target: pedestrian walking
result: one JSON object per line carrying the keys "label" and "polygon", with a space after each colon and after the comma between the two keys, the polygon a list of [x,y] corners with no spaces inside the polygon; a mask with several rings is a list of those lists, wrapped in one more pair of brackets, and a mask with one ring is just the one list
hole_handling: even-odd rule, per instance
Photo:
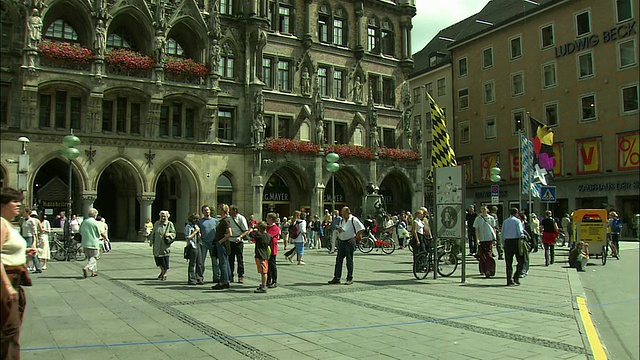
{"label": "pedestrian walking", "polygon": [[[507,286],[520,285],[520,275],[522,274],[524,263],[524,258],[520,251],[521,239],[524,239],[524,227],[522,222],[518,217],[518,208],[511,208],[510,211],[511,216],[505,220],[502,225],[502,238],[504,242],[506,273]],[[513,272],[513,261],[514,255],[517,261],[515,274]]]}
{"label": "pedestrian walking", "polygon": [[295,252],[297,255],[297,265],[304,265],[305,263],[303,259],[304,251],[304,245],[307,240],[307,226],[306,222],[304,218],[304,214],[300,211],[295,211],[289,228],[289,232],[290,240],[294,245],[292,249],[284,253],[287,261],[292,262],[292,258]]}
{"label": "pedestrian walking", "polygon": [[276,221],[277,217],[275,213],[271,212],[266,215],[266,225],[267,223],[266,232],[271,236],[270,243],[270,254],[268,264],[267,282],[266,283],[268,288],[277,288],[277,276],[278,278],[276,258],[278,253],[278,243],[280,235],[280,229]]}
{"label": "pedestrian walking", "polygon": [[280,227],[281,237],[283,241],[283,246],[285,251],[287,249],[287,245],[289,238],[289,227],[291,224],[287,217],[283,217],[282,222],[281,220]]}
{"label": "pedestrian walking", "polygon": [[617,211],[610,211],[609,216],[608,227],[610,231],[611,242],[615,245],[615,252],[610,255],[618,259],[620,258],[619,245],[620,234],[622,229],[622,221],[619,217]]}
{"label": "pedestrian walking", "polygon": [[336,239],[338,238],[339,234],[338,230],[337,230],[342,219],[338,210],[333,210],[333,216],[330,227],[331,231],[330,247],[329,252],[330,254],[335,252],[337,250],[336,245]]}
{"label": "pedestrian walking", "polygon": [[232,234],[229,240],[230,248],[230,252],[228,257],[230,270],[229,279],[230,283],[234,281],[234,268],[237,260],[237,267],[238,283],[244,283],[244,261],[243,259],[244,239],[249,233],[251,229],[248,225],[246,218],[240,214],[236,206],[232,204],[229,208],[229,217]]}
{"label": "pedestrian walking", "polygon": [[339,284],[342,276],[342,268],[344,259],[346,258],[347,275],[345,284],[350,286],[353,282],[354,265],[353,256],[357,243],[361,241],[365,228],[361,221],[356,217],[352,215],[350,209],[346,206],[341,209],[342,220],[337,229],[339,234],[338,251],[336,258],[336,262],[335,266],[333,279],[328,282],[330,284]]}
{"label": "pedestrian walking", "polygon": [[100,249],[102,245],[100,240],[104,239],[103,227],[97,220],[98,212],[94,207],[88,210],[88,218],[84,221],[82,223],[78,230],[82,238],[81,245],[87,257],[87,265],[82,270],[84,279],[89,276],[94,277],[98,275],[98,266],[97,261]]}
{"label": "pedestrian walking", "polygon": [[500,222],[497,211],[498,210],[497,206],[491,206],[491,210],[488,214],[494,217],[496,226],[495,225],[496,240],[494,241],[498,254],[498,260],[502,260],[504,259],[504,255],[503,242],[501,241],[502,235],[501,236]]}
{"label": "pedestrian walking", "polygon": [[470,205],[467,211],[466,216],[466,221],[467,235],[469,247],[469,255],[473,256],[477,253],[477,249],[476,236],[475,229],[473,225],[478,214],[475,211],[475,205]]}
{"label": "pedestrian walking", "polygon": [[559,233],[557,222],[555,220],[552,216],[552,212],[548,209],[545,213],[545,219],[542,220],[540,224],[542,228],[542,239],[544,250],[545,262],[545,266],[549,266],[549,265],[554,263],[554,250],[556,238]]}
{"label": "pedestrian walking", "polygon": [[[38,219],[38,214],[36,210],[24,209],[25,218],[21,227],[23,236],[27,243],[27,248],[37,248],[39,232],[41,227],[40,221]],[[29,270],[40,274],[42,271],[37,252],[27,256],[27,265]]]}
{"label": "pedestrian walking", "polygon": [[0,308],[0,359],[20,359],[20,333],[26,305],[26,294],[22,286],[32,286],[26,264],[28,254],[35,254],[36,249],[27,247],[26,240],[21,236],[20,231],[9,222],[19,215],[21,204],[24,198],[23,193],[11,188],[1,188],[0,193],[0,263],[1,275]]}
{"label": "pedestrian walking", "polygon": [[40,227],[40,231],[39,240],[37,248],[37,253],[38,259],[42,261],[42,265],[41,269],[46,271],[48,261],[51,257],[50,250],[49,238],[51,233],[52,228],[50,222],[44,214],[41,214],[39,218],[41,226]]}
{"label": "pedestrian walking", "polygon": [[176,237],[176,231],[175,226],[169,219],[171,214],[167,211],[163,210],[159,212],[160,219],[155,222],[153,231],[152,231],[150,244],[153,248],[153,253],[156,265],[160,268],[161,271],[157,278],[163,281],[167,279],[167,273],[170,267],[170,247]]}
{"label": "pedestrian walking", "polygon": [[479,270],[487,279],[495,275],[495,260],[493,259],[492,246],[493,242],[496,241],[496,221],[493,216],[489,215],[487,206],[481,206],[481,213],[474,222],[473,226],[476,230],[476,234],[478,249],[476,256],[479,262]]}
{"label": "pedestrian walking", "polygon": [[562,246],[565,246],[565,242],[568,242],[569,247],[572,248],[572,244],[571,237],[572,233],[571,228],[571,219],[568,213],[565,213],[560,222],[564,236]]}
{"label": "pedestrian walking", "polygon": [[202,216],[199,221],[198,226],[200,230],[200,240],[199,249],[196,268],[196,285],[204,285],[204,275],[206,267],[205,263],[206,263],[207,254],[209,254],[211,258],[212,278],[213,283],[220,283],[220,272],[219,261],[217,253],[217,249],[214,243],[218,221],[216,218],[211,216],[211,209],[209,205],[203,205],[201,208]]}
{"label": "pedestrian walking", "polygon": [[532,238],[532,248],[533,252],[537,252],[540,245],[540,234],[541,236],[540,227],[540,222],[537,216],[537,214],[533,213],[531,213],[531,220],[529,225],[530,227],[530,235]]}
{"label": "pedestrian walking", "polygon": [[413,261],[414,265],[418,254],[422,253],[426,253],[431,246],[432,235],[429,223],[427,217],[428,213],[427,211],[417,210],[414,214],[411,233],[412,235],[411,244],[413,248]]}
{"label": "pedestrian walking", "polygon": [[198,281],[198,266],[201,266],[198,260],[200,256],[199,251],[202,243],[198,223],[200,219],[198,215],[194,213],[189,216],[184,232],[186,243],[187,241],[185,254],[188,261],[188,285],[197,285]]}
{"label": "pedestrian walking", "polygon": [[216,248],[219,262],[220,272],[220,278],[218,283],[211,288],[214,290],[225,290],[230,288],[230,276],[229,278],[230,270],[228,256],[230,249],[229,239],[231,238],[232,232],[230,223],[232,222],[229,215],[229,206],[226,204],[219,204],[217,207],[217,214],[219,215],[220,219],[217,224],[214,240],[214,244]]}

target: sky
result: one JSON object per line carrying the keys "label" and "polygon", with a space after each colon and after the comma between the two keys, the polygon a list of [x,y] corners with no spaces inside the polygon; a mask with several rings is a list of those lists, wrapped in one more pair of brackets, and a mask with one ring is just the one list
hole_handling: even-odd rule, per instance
{"label": "sky", "polygon": [[421,50],[439,31],[464,19],[480,11],[490,0],[416,0],[416,5],[417,11],[416,15],[412,20],[413,27],[412,32],[412,52],[415,53]]}

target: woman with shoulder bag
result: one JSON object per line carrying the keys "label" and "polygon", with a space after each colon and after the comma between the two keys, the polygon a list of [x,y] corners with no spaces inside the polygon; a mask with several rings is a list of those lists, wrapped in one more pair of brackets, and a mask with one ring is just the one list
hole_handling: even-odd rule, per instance
{"label": "woman with shoulder bag", "polygon": [[169,219],[170,215],[168,211],[164,210],[159,212],[160,219],[155,222],[153,230],[150,239],[150,246],[152,246],[156,266],[160,267],[161,271],[157,278],[164,281],[167,277],[166,274],[169,268],[169,263],[170,247],[176,236],[176,230],[174,224]]}
{"label": "woman with shoulder bag", "polygon": [[199,251],[202,242],[200,234],[200,230],[198,223],[200,219],[198,214],[194,213],[189,216],[189,222],[185,227],[185,239],[187,243],[184,252],[184,256],[188,261],[188,285],[197,285],[197,274],[200,273],[197,268],[201,264],[198,264]]}
{"label": "woman with shoulder bag", "polygon": [[547,266],[554,263],[554,248],[557,235],[558,236],[559,232],[557,223],[552,216],[552,212],[548,209],[545,213],[545,218],[539,223],[542,228],[542,239],[544,250],[545,262],[545,266]]}

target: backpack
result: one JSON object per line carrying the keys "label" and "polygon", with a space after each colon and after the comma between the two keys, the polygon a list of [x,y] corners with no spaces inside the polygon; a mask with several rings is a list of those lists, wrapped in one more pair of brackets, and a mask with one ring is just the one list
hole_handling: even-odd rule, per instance
{"label": "backpack", "polygon": [[613,233],[620,233],[622,227],[621,220],[618,218],[614,218],[613,220],[612,218],[611,231]]}
{"label": "backpack", "polygon": [[300,233],[299,226],[298,226],[300,222],[299,220],[289,226],[289,237],[292,239],[294,239],[298,237]]}

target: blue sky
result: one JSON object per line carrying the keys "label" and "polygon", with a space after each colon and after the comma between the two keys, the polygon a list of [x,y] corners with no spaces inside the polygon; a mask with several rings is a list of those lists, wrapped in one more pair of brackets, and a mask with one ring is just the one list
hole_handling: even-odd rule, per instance
{"label": "blue sky", "polygon": [[490,0],[416,0],[417,15],[412,20],[413,25],[412,34],[412,52],[415,53],[421,50],[440,30],[456,23],[481,10]]}

